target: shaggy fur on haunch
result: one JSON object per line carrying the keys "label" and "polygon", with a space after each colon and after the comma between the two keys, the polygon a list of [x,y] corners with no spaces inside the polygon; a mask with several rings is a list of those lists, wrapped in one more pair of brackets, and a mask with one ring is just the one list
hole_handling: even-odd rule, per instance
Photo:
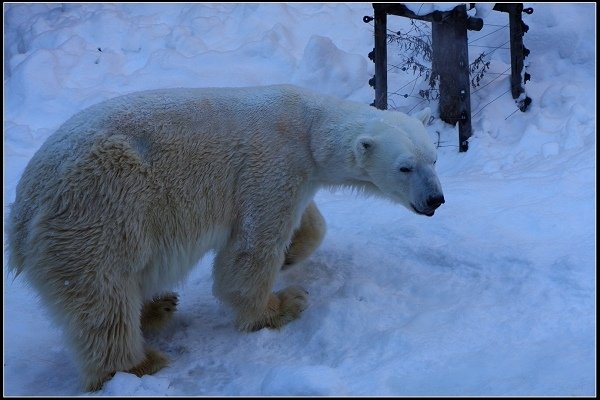
{"label": "shaggy fur on haunch", "polygon": [[10,269],[24,275],[39,293],[55,320],[61,325],[81,371],[85,390],[96,390],[117,371],[128,371],[140,375],[152,373],[167,365],[167,357],[145,345],[142,332],[166,324],[177,306],[176,294],[160,294],[182,281],[207,251],[215,250],[213,294],[233,309],[239,329],[278,328],[298,317],[307,304],[307,292],[297,285],[271,293],[278,270],[305,259],[321,244],[326,225],[312,197],[323,186],[348,186],[396,201],[414,212],[431,216],[444,199],[434,168],[436,152],[422,124],[429,116],[429,109],[414,117],[321,95],[288,85],[248,88],[168,89],[133,93],[97,104],[76,114],[48,138],[29,163],[18,184],[16,198],[6,222]]}

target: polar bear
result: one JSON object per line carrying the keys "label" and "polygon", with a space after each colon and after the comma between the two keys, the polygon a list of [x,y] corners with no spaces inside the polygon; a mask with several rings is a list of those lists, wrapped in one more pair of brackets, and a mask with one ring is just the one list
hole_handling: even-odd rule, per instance
{"label": "polar bear", "polygon": [[126,95],[94,105],[76,114],[51,135],[32,158],[21,177],[7,223],[9,266],[16,274],[23,273],[39,293],[54,319],[61,325],[81,371],[84,390],[96,390],[118,370],[148,375],[167,365],[167,357],[144,344],[143,331],[162,326],[176,308],[178,295],[164,291],[180,282],[206,252],[215,250],[213,295],[232,308],[238,329],[250,331],[266,327],[277,328],[297,318],[307,305],[307,293],[297,285],[272,293],[277,272],[308,257],[319,245],[325,232],[325,222],[312,198],[320,187],[346,186],[388,198],[421,215],[432,216],[445,199],[435,170],[436,152],[422,123],[430,117],[428,108],[414,117],[314,93],[289,84],[246,88],[182,88],[145,91]]}

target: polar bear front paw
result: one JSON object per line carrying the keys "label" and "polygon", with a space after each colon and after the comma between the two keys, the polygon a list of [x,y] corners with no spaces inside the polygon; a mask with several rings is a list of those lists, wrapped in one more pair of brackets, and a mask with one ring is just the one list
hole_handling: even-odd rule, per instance
{"label": "polar bear front paw", "polygon": [[277,329],[290,322],[298,318],[303,310],[306,309],[308,300],[308,292],[303,288],[299,286],[291,286],[278,292],[271,294],[267,304],[267,308],[262,317],[255,321],[245,323],[240,320],[239,325],[240,329],[248,331],[254,331],[259,330],[265,327]]}
{"label": "polar bear front paw", "polygon": [[280,303],[279,304],[278,314],[274,317],[272,317],[267,326],[271,328],[278,328],[298,318],[303,310],[306,309],[308,300],[308,292],[303,288],[299,286],[291,286],[274,294],[278,297]]}

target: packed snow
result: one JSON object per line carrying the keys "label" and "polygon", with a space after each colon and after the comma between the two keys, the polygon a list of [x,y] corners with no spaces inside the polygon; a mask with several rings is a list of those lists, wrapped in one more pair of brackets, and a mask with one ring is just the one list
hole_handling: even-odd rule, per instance
{"label": "packed snow", "polygon": [[[381,199],[359,197],[348,191],[320,191],[315,198],[328,223],[328,233],[321,247],[304,263],[279,275],[276,289],[292,284],[302,284],[310,293],[309,305],[300,318],[280,329],[245,333],[236,331],[231,313],[211,295],[211,255],[206,256],[178,290],[181,300],[176,316],[165,329],[147,339],[171,358],[170,366],[151,376],[138,377],[119,371],[98,393],[82,393],[78,373],[68,349],[33,290],[20,278],[9,275],[4,261],[4,394],[46,396],[94,395],[115,396],[345,395],[352,396],[594,396],[596,392],[596,210],[596,125],[595,4],[534,4],[532,15],[522,15],[529,28],[523,42],[531,52],[525,63],[532,79],[523,87],[533,102],[526,112],[520,112],[509,92],[510,55],[508,45],[508,14],[485,9],[485,29],[469,34],[470,48],[471,60],[487,50],[490,67],[478,88],[472,90],[473,133],[467,153],[458,153],[457,129],[438,120],[437,103],[424,101],[416,94],[427,82],[411,72],[389,71],[389,88],[409,95],[392,98],[394,107],[405,112],[430,106],[436,117],[426,129],[439,146],[437,167],[446,201],[430,219]],[[125,4],[4,4],[4,215],[15,196],[15,187],[29,159],[53,131],[73,113],[104,99],[138,90],[169,87],[244,86],[291,83],[369,105],[375,93],[368,83],[375,70],[367,55],[373,48],[373,25],[362,20],[374,14],[370,3]],[[409,31],[410,20],[389,16],[390,29]],[[388,44],[389,60],[401,59],[401,49]]]}

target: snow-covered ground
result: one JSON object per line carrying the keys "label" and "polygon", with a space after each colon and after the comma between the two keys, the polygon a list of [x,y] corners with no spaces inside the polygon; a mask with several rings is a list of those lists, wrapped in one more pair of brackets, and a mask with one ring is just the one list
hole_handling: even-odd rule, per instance
{"label": "snow-covered ground", "polygon": [[[310,291],[310,305],[300,318],[279,331],[263,330],[249,334],[236,331],[230,313],[211,296],[211,256],[206,257],[179,289],[180,309],[169,327],[148,339],[172,358],[171,366],[144,378],[120,372],[95,395],[402,395],[554,395],[596,395],[596,209],[596,125],[595,4],[537,4],[524,21],[531,27],[523,40],[532,53],[526,60],[531,79],[524,87],[533,101],[527,113],[518,112],[509,92],[509,76],[493,74],[511,67],[508,49],[490,52],[490,71],[472,95],[473,132],[468,153],[458,153],[456,129],[435,119],[428,128],[433,140],[441,140],[437,168],[447,202],[429,219],[382,200],[358,197],[348,192],[318,192],[316,199],[328,223],[328,233],[320,249],[307,262],[281,275],[276,287],[299,283]],[[367,83],[375,68],[367,56],[373,45],[373,26],[362,21],[363,16],[373,14],[371,3],[327,4],[66,4],[4,4],[4,214],[14,198],[16,185],[28,160],[47,138],[70,115],[93,103],[127,92],[158,87],[244,86],[279,83],[292,83],[368,104],[375,93]],[[4,263],[4,395],[81,395],[78,373],[57,329],[22,279],[8,275]],[[494,26],[508,24],[507,14],[480,8],[487,28],[469,34],[470,41],[479,46],[497,46],[508,41],[508,31]],[[410,73],[390,73],[390,91],[405,85],[409,98],[397,97],[395,103],[402,112],[423,106],[416,93],[427,84]],[[389,24],[409,30],[409,20],[389,16]],[[471,47],[471,59],[486,48]],[[391,60],[401,51],[388,45]]]}

